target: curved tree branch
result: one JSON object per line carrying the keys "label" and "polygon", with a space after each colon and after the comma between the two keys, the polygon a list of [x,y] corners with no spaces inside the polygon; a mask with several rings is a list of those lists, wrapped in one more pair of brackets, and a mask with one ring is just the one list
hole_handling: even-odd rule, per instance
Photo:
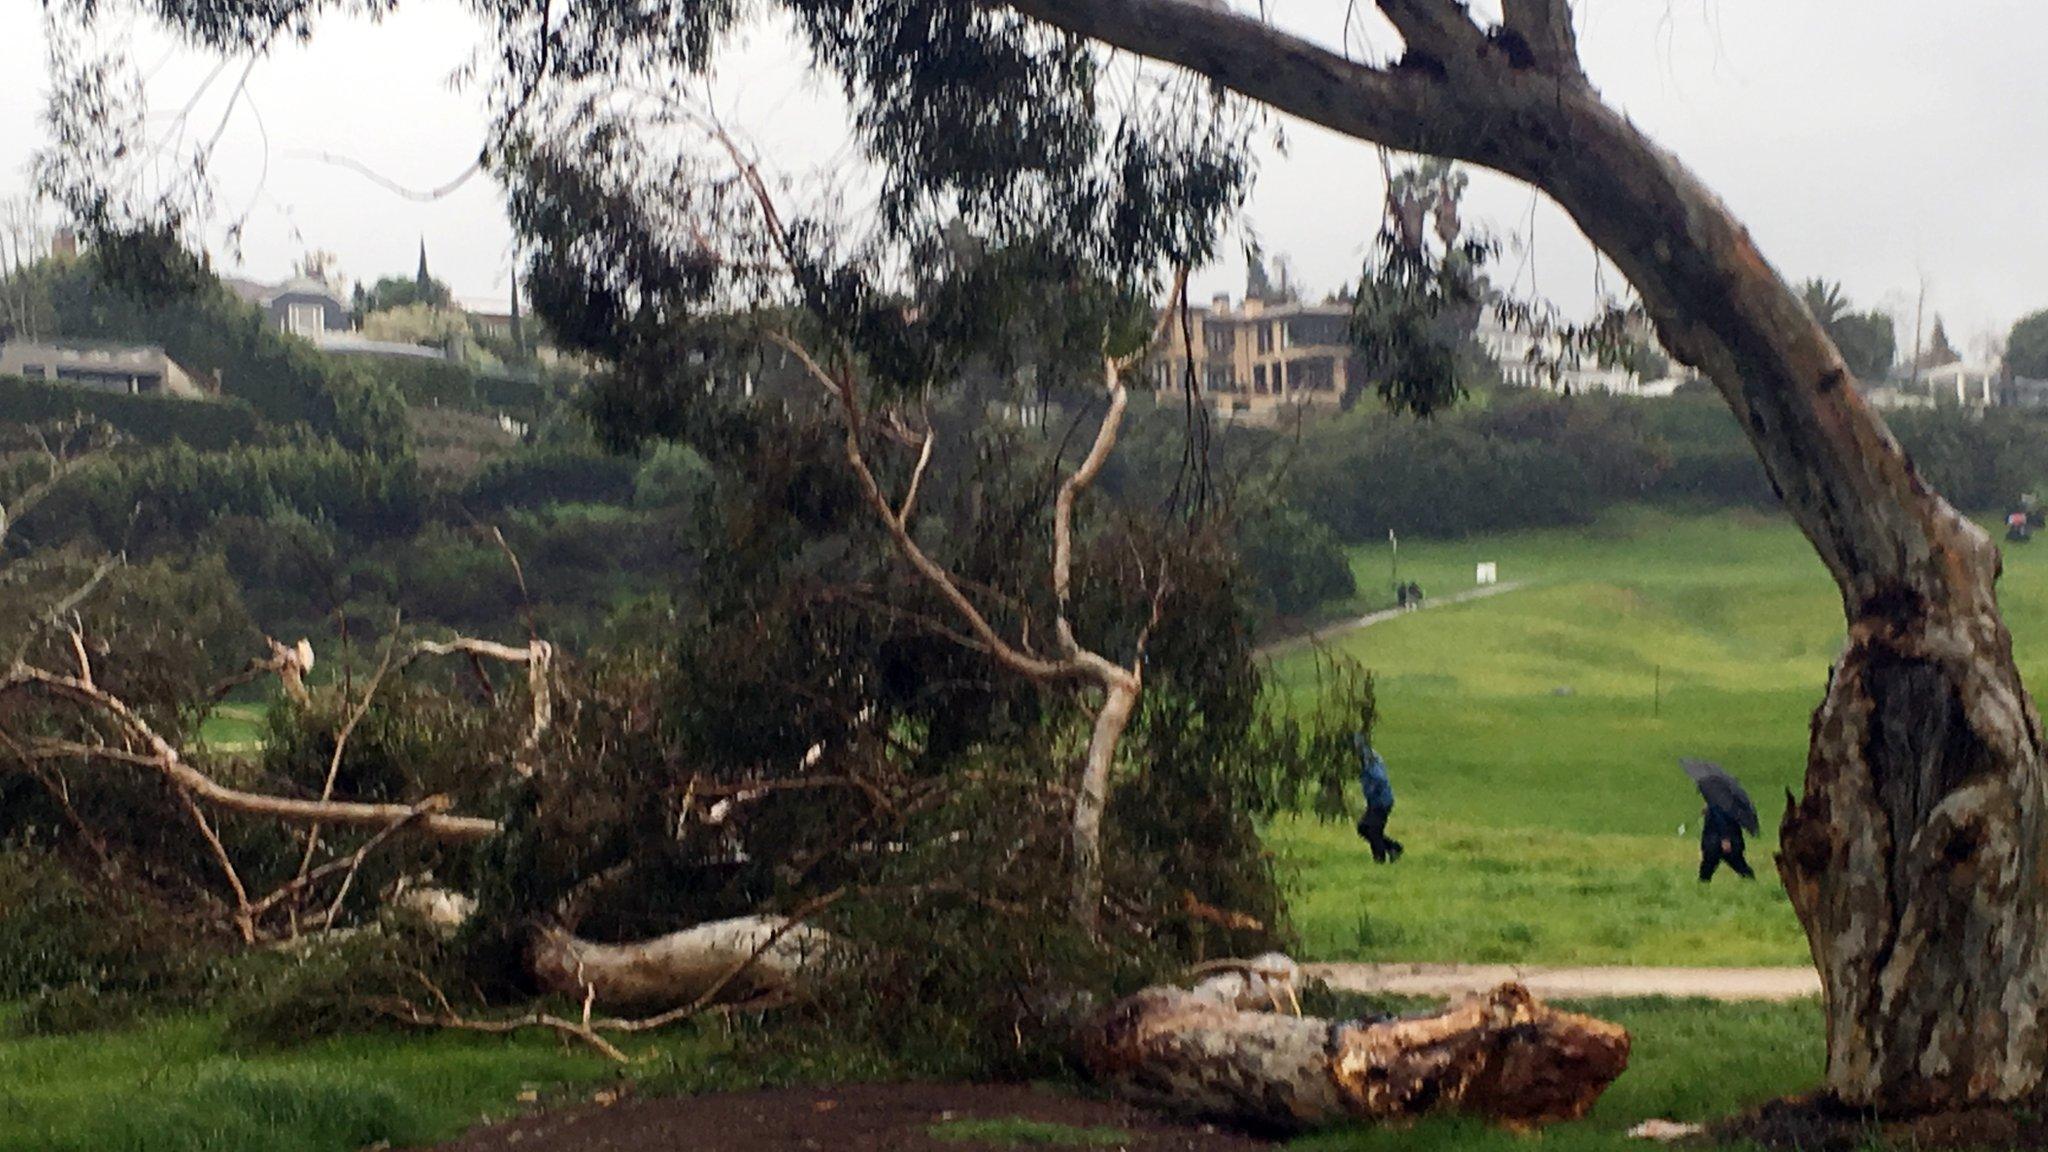
{"label": "curved tree branch", "polygon": [[183,793],[220,809],[305,824],[323,823],[377,829],[405,820],[432,838],[450,842],[472,842],[491,838],[503,831],[500,823],[488,819],[448,814],[444,799],[434,798],[416,805],[309,800],[253,793],[225,786],[185,761],[178,750],[123,701],[82,680],[28,666],[20,666],[0,680],[0,695],[33,686],[105,715],[148,750],[145,754],[73,744],[66,750],[81,755],[152,767]]}

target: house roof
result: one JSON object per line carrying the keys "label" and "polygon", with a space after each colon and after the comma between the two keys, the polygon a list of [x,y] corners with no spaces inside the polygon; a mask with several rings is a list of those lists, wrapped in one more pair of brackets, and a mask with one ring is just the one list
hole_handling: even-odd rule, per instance
{"label": "house roof", "polygon": [[295,277],[275,285],[267,285],[247,278],[223,278],[223,284],[242,299],[263,307],[286,295],[307,295],[320,297],[346,309],[350,303],[330,285],[322,281],[308,277]]}

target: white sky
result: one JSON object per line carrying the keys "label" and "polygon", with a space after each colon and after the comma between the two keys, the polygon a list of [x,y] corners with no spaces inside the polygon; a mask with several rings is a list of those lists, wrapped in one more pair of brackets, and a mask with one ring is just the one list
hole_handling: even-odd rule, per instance
{"label": "white sky", "polygon": [[[2048,300],[2048,71],[2038,63],[2048,36],[2048,4],[2025,0],[1582,0],[1576,5],[1587,71],[1606,96],[1704,177],[1746,223],[1786,276],[1839,278],[1859,306],[1883,306],[1900,316],[1909,342],[1914,297],[1925,284],[1929,324],[1937,311],[1966,355]],[[383,25],[328,21],[310,49],[287,46],[257,64],[218,147],[216,169],[226,209],[249,205],[241,271],[261,279],[281,278],[307,248],[333,250],[347,276],[410,274],[424,237],[434,273],[478,304],[504,298],[512,254],[496,185],[481,177],[436,203],[414,203],[310,154],[341,153],[408,187],[431,188],[457,176],[476,154],[484,126],[477,94],[455,91],[448,80],[479,42],[468,16],[452,0],[409,0]],[[1379,213],[1378,161],[1372,148],[1298,123],[1287,123],[1288,154],[1264,159],[1249,222],[1268,252],[1287,255],[1297,283],[1318,294],[1354,277]],[[803,75],[768,27],[756,33],[719,85],[720,112],[774,156],[827,160],[843,148],[843,119],[828,86]],[[1576,313],[1590,306],[1598,273],[1590,252],[1561,212],[1501,177],[1475,179],[1466,217],[1534,240],[1534,260],[1510,252],[1504,269]],[[0,197],[25,188],[27,158],[42,142],[41,114],[47,85],[39,2],[0,0]],[[142,22],[131,40],[163,122],[200,87],[215,63],[172,48]],[[1334,46],[1348,0],[1266,0],[1275,20]],[[195,112],[191,132],[210,135],[242,70],[238,61],[223,71]],[[1242,289],[1241,260],[1198,277],[1201,291]],[[1364,53],[1398,45],[1384,25],[1362,27]]]}

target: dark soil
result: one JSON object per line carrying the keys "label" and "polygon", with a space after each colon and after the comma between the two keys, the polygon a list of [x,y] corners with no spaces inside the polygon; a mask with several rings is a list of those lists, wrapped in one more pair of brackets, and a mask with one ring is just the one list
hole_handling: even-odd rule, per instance
{"label": "dark soil", "polygon": [[754,1092],[632,1100],[545,1113],[478,1129],[439,1152],[600,1152],[758,1152],[762,1150],[818,1150],[822,1152],[982,1152],[1026,1146],[934,1139],[930,1128],[945,1121],[1024,1119],[1086,1129],[1112,1128],[1130,1135],[1131,1141],[1108,1146],[1138,1152],[1263,1152],[1271,1146],[1253,1138],[1208,1127],[1177,1124],[1129,1106],[1025,1086],[905,1083],[763,1090]]}
{"label": "dark soil", "polygon": [[1973,1108],[1906,1118],[1885,1118],[1818,1096],[1774,1100],[1753,1112],[1716,1125],[1710,1134],[1721,1141],[1749,1140],[1767,1148],[1813,1152],[1857,1152],[1877,1146],[1920,1150],[2022,1150],[2048,1152],[2048,1120],[2029,1110],[2000,1107]]}

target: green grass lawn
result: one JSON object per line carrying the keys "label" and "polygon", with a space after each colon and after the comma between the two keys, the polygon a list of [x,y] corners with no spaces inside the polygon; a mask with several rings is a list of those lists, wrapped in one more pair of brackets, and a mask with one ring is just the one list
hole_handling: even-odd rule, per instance
{"label": "green grass lawn", "polygon": [[200,738],[215,751],[252,753],[260,749],[266,730],[266,705],[260,703],[226,702],[216,707],[200,727]]}
{"label": "green grass lawn", "polygon": [[[1409,849],[1399,865],[1375,867],[1348,825],[1283,818],[1269,834],[1290,873],[1294,912],[1311,959],[1680,964],[1792,964],[1806,961],[1806,947],[1771,866],[1777,816],[1803,776],[1807,721],[1843,635],[1838,597],[1810,547],[1783,518],[1730,514],[1688,519],[1638,510],[1585,529],[1403,545],[1404,564],[1464,573],[1463,584],[1429,587],[1438,596],[1470,585],[1473,562],[1497,561],[1501,580],[1528,580],[1531,586],[1496,598],[1410,615],[1332,642],[1376,673],[1380,714],[1376,743],[1390,763],[1399,799],[1389,831]],[[1703,888],[1695,878],[1700,800],[1675,761],[1684,754],[1717,760],[1747,783],[1766,824],[1749,851],[1760,878],[1750,885],[1725,874]],[[2037,683],[2048,661],[2048,551],[2010,550],[2001,594],[2023,671]],[[1313,679],[1314,654],[1295,651],[1275,662],[1275,685],[1293,695]],[[1385,565],[1385,545],[1359,550],[1358,566]]]}
{"label": "green grass lawn", "polygon": [[526,1090],[565,1091],[615,1075],[604,1061],[564,1049],[552,1038],[529,1035],[511,1038],[450,1033],[349,1036],[279,1051],[238,1052],[225,1044],[219,1023],[199,1018],[180,1018],[126,1030],[65,1037],[0,1038],[0,1148],[62,1152],[139,1152],[174,1149],[225,1152],[341,1152],[388,1142],[400,1148],[457,1135],[482,1117],[507,1113]]}
{"label": "green grass lawn", "polygon": [[[348,1152],[371,1147],[412,1147],[451,1138],[475,1123],[539,1103],[578,1101],[615,1082],[621,1073],[605,1062],[544,1036],[491,1037],[451,1033],[350,1036],[279,1050],[236,1051],[213,1020],[185,1017],[124,1030],[61,1038],[0,1038],[0,1149],[48,1152]],[[1815,1083],[1821,1062],[1819,1009],[1813,1003],[1747,1006],[1654,1000],[1599,1002],[1578,1007],[1629,1027],[1635,1040],[1630,1067],[1587,1120],[1547,1130],[1538,1140],[1546,1149],[1622,1148],[1621,1132],[1646,1117],[1706,1120]],[[1305,1149],[1522,1149],[1532,1141],[1453,1118],[1402,1128],[1329,1132],[1290,1145]],[[750,1082],[717,1073],[722,1042],[687,1032],[632,1046],[641,1059],[626,1075],[654,1089],[744,1086]],[[1019,1147],[1108,1143],[1108,1131],[999,1123],[950,1127],[944,1134],[977,1141],[1000,1137]],[[844,1068],[787,1069],[795,1079],[840,1079]]]}

